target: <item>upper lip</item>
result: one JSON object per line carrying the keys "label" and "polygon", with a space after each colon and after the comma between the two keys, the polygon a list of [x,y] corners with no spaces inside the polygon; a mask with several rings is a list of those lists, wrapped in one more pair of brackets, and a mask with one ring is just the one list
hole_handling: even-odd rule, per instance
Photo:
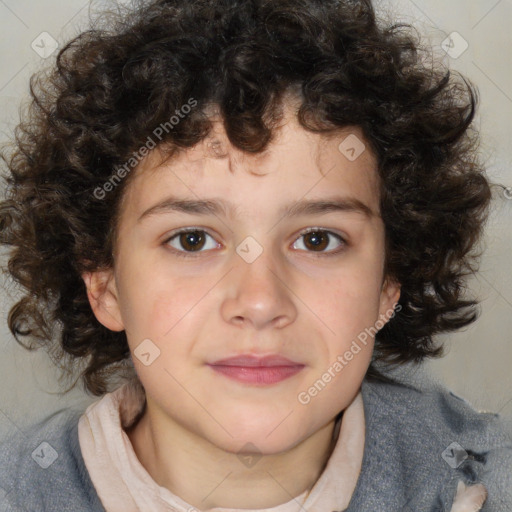
{"label": "upper lip", "polygon": [[270,355],[262,357],[251,355],[240,355],[232,357],[218,360],[210,364],[216,366],[229,366],[252,367],[266,367],[289,366],[303,366],[302,364],[279,355]]}

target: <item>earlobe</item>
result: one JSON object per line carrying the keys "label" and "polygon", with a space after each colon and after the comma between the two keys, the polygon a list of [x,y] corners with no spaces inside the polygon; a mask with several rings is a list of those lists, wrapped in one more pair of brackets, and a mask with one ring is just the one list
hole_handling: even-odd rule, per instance
{"label": "earlobe", "polygon": [[95,316],[100,323],[112,331],[121,331],[125,329],[123,324],[118,301],[118,296],[113,271],[111,270],[90,272],[82,274],[82,278],[86,286],[88,299],[92,310]]}

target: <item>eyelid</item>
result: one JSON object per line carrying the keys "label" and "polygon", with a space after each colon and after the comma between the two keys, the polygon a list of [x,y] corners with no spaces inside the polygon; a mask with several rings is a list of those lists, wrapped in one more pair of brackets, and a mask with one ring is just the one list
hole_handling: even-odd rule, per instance
{"label": "eyelid", "polygon": [[297,238],[300,236],[313,232],[323,232],[334,235],[346,242],[345,237],[346,236],[342,234],[336,230],[329,228],[318,226],[313,226],[315,227],[306,228],[303,230],[298,232]]}

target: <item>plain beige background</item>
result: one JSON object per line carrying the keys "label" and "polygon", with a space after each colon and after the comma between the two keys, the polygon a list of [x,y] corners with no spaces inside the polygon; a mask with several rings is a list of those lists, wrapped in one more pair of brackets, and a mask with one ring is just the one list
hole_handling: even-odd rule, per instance
{"label": "plain beige background", "polygon": [[[445,59],[453,69],[461,71],[473,81],[480,91],[481,103],[477,122],[482,134],[482,152],[487,163],[489,176],[495,181],[512,187],[512,32],[512,0],[387,0],[375,3],[378,11],[395,19],[413,23],[434,47],[437,55]],[[482,314],[478,322],[466,330],[445,337],[448,345],[448,355],[442,360],[429,363],[430,370],[454,391],[468,399],[479,409],[500,412],[512,423],[512,235],[509,230],[512,217],[512,199],[507,199],[502,190],[497,187],[491,217],[487,228],[486,248],[479,276],[470,282],[481,301]],[[51,49],[50,36],[61,45],[87,24],[88,10],[100,8],[105,2],[42,0],[0,0],[0,27],[2,36],[0,46],[0,141],[9,138],[18,120],[18,109],[21,102],[27,99],[29,76],[54,58],[55,54],[45,59],[40,54]],[[71,404],[81,408],[93,400],[77,389],[62,398],[56,393],[55,370],[44,353],[28,353],[17,345],[6,326],[7,313],[17,294],[12,284],[2,282],[0,306],[0,373],[2,380],[0,399],[0,437],[13,429],[20,428]],[[450,34],[454,42],[450,57],[443,48],[443,43]]]}

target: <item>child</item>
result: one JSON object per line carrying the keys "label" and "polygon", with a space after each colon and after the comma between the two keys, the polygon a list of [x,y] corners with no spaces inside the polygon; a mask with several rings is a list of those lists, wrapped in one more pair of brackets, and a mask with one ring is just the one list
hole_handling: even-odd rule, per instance
{"label": "child", "polygon": [[[488,210],[491,189],[476,154],[477,136],[471,129],[476,95],[468,83],[424,64],[415,39],[402,27],[380,27],[369,0],[156,0],[124,14],[109,30],[87,30],[60,51],[52,75],[33,84],[34,104],[17,137],[17,148],[8,159],[8,193],[1,207],[2,242],[12,247],[8,270],[26,292],[9,314],[9,328],[21,343],[44,346],[99,399],[85,411],[62,411],[4,443],[0,451],[3,510],[74,511],[339,511],[512,511],[512,444],[496,415],[480,413],[439,385],[402,382],[392,377],[389,369],[442,353],[433,336],[474,322],[476,301],[463,296],[466,275],[476,270],[476,250]],[[127,380],[113,388],[116,375]]]}

